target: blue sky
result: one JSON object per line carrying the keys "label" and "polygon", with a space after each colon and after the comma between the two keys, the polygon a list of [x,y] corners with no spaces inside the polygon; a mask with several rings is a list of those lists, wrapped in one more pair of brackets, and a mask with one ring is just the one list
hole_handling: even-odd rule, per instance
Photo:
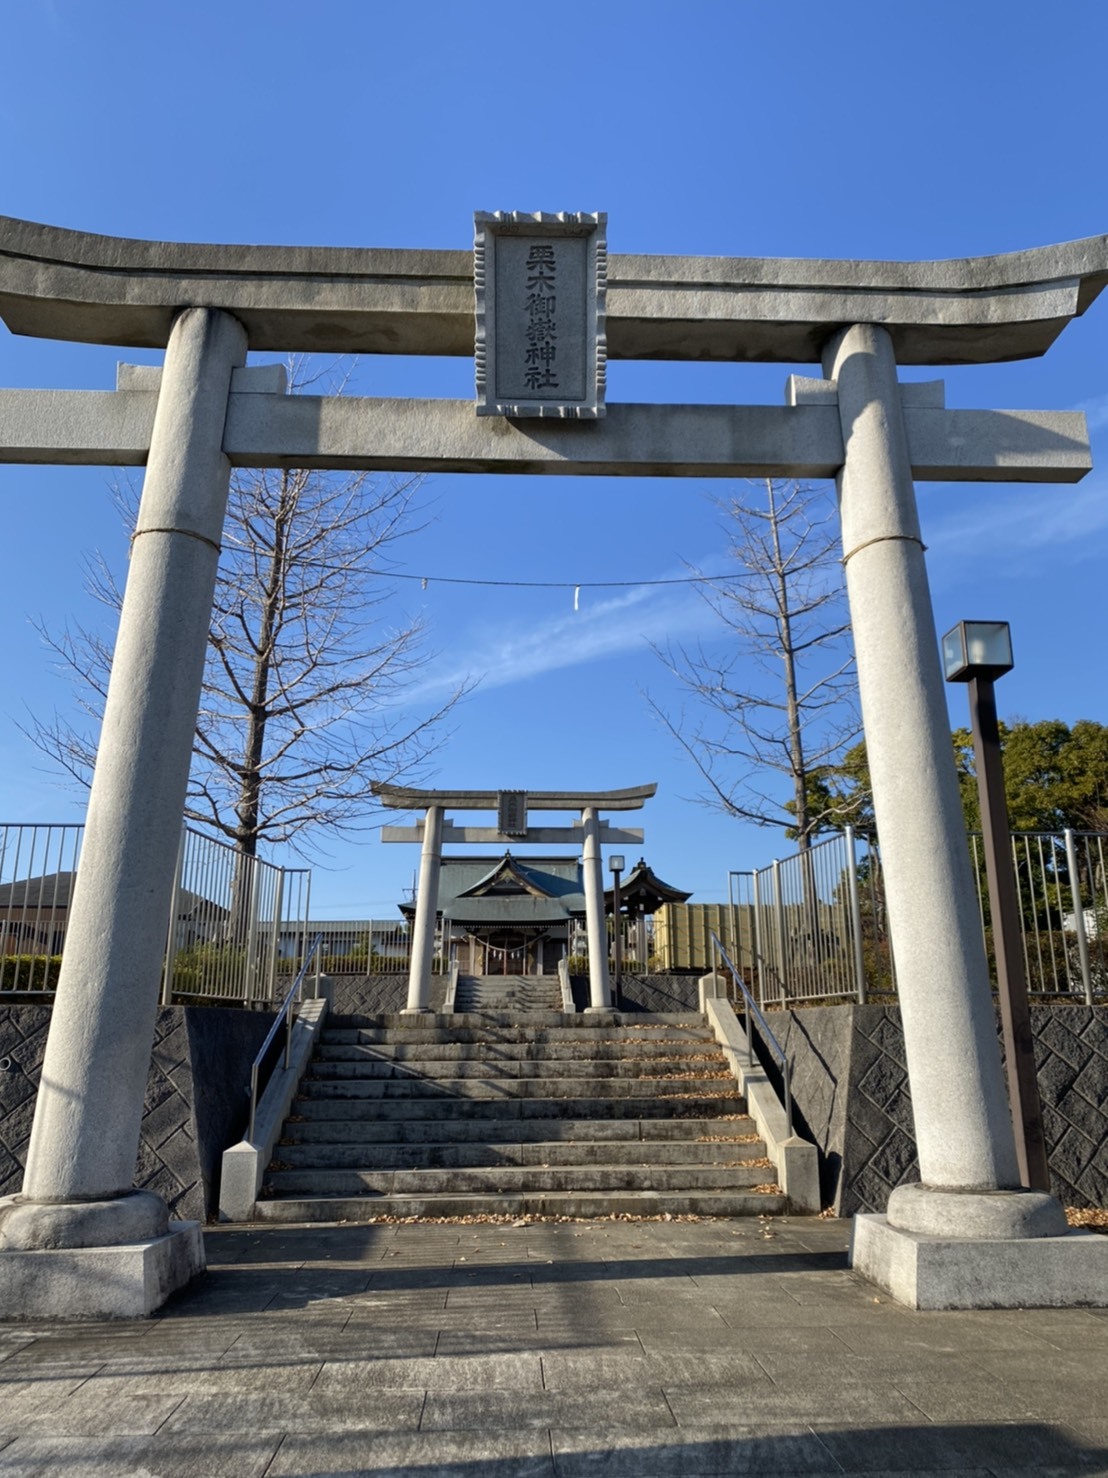
{"label": "blue sky", "polygon": [[[584,4],[338,3],[27,0],[4,13],[5,85],[0,97],[0,212],[105,234],[198,241],[469,248],[473,209],[607,210],[611,252],[916,259],[1009,251],[1108,231],[1103,101],[1108,9],[1101,3],[815,3],[776,4],[718,0]],[[740,826],[693,803],[698,780],[646,711],[640,690],[677,701],[646,641],[713,639],[711,621],[694,592],[676,586],[585,592],[575,613],[571,590],[495,590],[436,584],[436,574],[567,582],[654,580],[723,563],[714,485],[687,480],[436,477],[424,488],[425,525],[399,553],[400,568],[431,583],[396,582],[397,610],[425,616],[432,656],[421,680],[429,697],[460,671],[481,678],[439,751],[433,784],[595,789],[658,780],[659,795],[640,816],[655,869],[705,902],[726,895],[726,869],[756,866],[791,849],[782,834]],[[1104,593],[1108,532],[1108,293],[1040,362],[946,371],[948,405],[1087,410],[1097,468],[1077,487],[920,486],[938,629],[966,616],[1011,620],[1018,667],[998,692],[1003,715],[1105,720]],[[70,702],[28,618],[55,625],[92,618],[81,588],[82,558],[95,548],[122,562],[122,539],[105,474],[95,469],[0,469],[5,575],[0,591],[7,656],[0,712],[0,821],[80,820],[83,801],[48,773],[15,724]],[[609,400],[781,403],[788,366],[610,365]],[[383,847],[371,831],[315,874],[321,916],[386,915],[411,876],[415,849]],[[15,338],[0,327],[0,385],[110,389],[116,360],[158,357]],[[473,395],[471,361],[379,359],[359,362],[355,387],[362,394]],[[961,689],[952,692],[954,721],[963,722]]]}

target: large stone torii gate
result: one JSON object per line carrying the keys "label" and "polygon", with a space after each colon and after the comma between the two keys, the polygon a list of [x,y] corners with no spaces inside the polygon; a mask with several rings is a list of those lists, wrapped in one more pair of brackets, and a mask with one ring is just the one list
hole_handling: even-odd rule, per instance
{"label": "large stone torii gate", "polygon": [[896,365],[973,364],[1041,355],[1108,282],[1108,237],[967,261],[900,263],[614,256],[607,261],[606,342],[608,357],[818,363],[821,379],[789,378],[785,406],[612,406],[597,420],[509,419],[467,402],[284,396],[280,369],[242,369],[248,350],[473,355],[475,262],[468,252],[182,245],[106,238],[0,218],[0,315],[14,334],[166,350],[163,369],[121,369],[115,392],[0,391],[0,460],[147,467],[89,807],[83,855],[21,1194],[0,1205],[0,1315],[128,1314],[149,1311],[204,1265],[198,1227],[173,1223],[158,1196],[132,1190],[159,970],[231,466],[686,476],[836,476],[861,697],[896,956],[922,1183],[893,1192],[886,1218],[858,1218],[854,1264],[909,1302],[1108,1303],[1108,1242],[1067,1232],[1061,1208],[1049,1196],[1021,1190],[953,766],[913,479],[1075,482],[1091,467],[1086,427],[1080,414],[944,410],[941,385],[900,385]]}

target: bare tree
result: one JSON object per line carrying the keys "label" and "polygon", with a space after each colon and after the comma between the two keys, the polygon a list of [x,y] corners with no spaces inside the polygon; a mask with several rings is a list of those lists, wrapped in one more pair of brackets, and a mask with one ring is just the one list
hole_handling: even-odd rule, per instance
{"label": "bare tree", "polygon": [[[377,809],[370,788],[374,780],[415,777],[428,757],[439,726],[461,693],[456,693],[434,711],[413,714],[404,701],[405,690],[425,660],[419,620],[389,620],[388,560],[394,543],[412,529],[413,499],[420,480],[373,479],[368,476],[286,469],[236,474],[230,493],[185,815],[253,856],[261,845],[287,843],[302,853],[318,852],[322,835],[356,829]],[[68,628],[59,636],[38,622],[39,631],[72,681],[89,723],[82,729],[56,716],[50,723],[34,721],[25,732],[39,748],[80,783],[89,784],[111,660],[110,641],[82,627]],[[117,614],[123,595],[106,561],[99,555],[89,565],[89,591]],[[132,528],[138,503],[133,488],[121,489],[120,505]]]}
{"label": "bare tree", "polygon": [[[693,701],[694,714],[672,713],[648,697],[652,710],[690,758],[708,787],[700,800],[729,814],[761,825],[786,827],[804,851],[833,813],[820,778],[857,735],[856,689],[834,506],[830,493],[802,482],[767,479],[720,501],[735,573],[724,581],[705,582],[703,595],[721,622],[727,647],[717,656],[718,644],[655,649]],[[836,825],[843,820],[841,806],[834,811]]]}

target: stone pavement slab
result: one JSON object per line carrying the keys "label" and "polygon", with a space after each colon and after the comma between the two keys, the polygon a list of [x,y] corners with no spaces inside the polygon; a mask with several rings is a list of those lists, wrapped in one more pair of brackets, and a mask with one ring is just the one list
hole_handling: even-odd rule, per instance
{"label": "stone pavement slab", "polygon": [[710,1478],[748,1474],[995,1478],[1108,1478],[1108,1317],[1100,1310],[915,1313],[897,1306],[846,1268],[847,1224],[789,1217],[775,1222],[623,1222],[211,1228],[206,1235],[210,1272],[150,1320],[66,1325],[0,1324],[0,1478],[196,1478],[406,1474],[424,1478],[580,1478]]}

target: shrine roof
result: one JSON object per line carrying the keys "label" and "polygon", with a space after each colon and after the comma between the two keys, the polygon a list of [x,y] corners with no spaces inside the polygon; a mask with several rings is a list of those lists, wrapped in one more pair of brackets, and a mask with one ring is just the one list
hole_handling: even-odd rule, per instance
{"label": "shrine roof", "polygon": [[[438,911],[458,922],[557,922],[586,911],[579,860],[575,858],[527,857],[518,859],[507,853],[504,858],[472,857],[443,858],[440,869]],[[401,911],[410,917],[414,912],[414,903],[400,904]],[[499,883],[512,891],[490,891]]]}
{"label": "shrine roof", "polygon": [[[683,891],[661,880],[641,857],[638,862],[621,880],[620,893],[622,906],[636,913],[654,913],[666,903],[685,903],[691,895],[691,891]],[[608,888],[604,894],[606,911],[611,912],[614,906],[614,888]]]}

